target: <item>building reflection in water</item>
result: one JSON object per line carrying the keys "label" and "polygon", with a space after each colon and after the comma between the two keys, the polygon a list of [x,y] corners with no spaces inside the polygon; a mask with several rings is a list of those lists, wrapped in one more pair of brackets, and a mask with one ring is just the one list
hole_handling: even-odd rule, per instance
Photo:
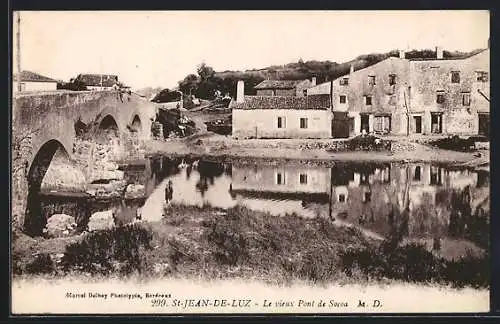
{"label": "building reflection in water", "polygon": [[[145,186],[146,201],[115,202],[123,213],[132,213],[141,206],[143,214],[154,215],[153,219],[160,219],[163,212],[164,192],[167,181],[173,181],[173,203],[202,206],[207,205],[222,208],[229,208],[239,204],[255,210],[265,211],[275,216],[294,213],[303,217],[323,217],[348,224],[385,238],[398,235],[407,240],[419,240],[427,242],[439,250],[441,239],[470,240],[481,246],[486,246],[489,238],[489,171],[458,169],[423,163],[337,163],[331,168],[318,166],[282,164],[278,165],[269,165],[234,163],[222,163],[186,158],[154,157],[144,167],[124,168],[126,180],[130,183],[138,183]],[[74,204],[57,210],[71,209],[82,220],[95,210],[110,207],[86,202],[76,202],[66,199],[64,204]],[[54,212],[54,198],[45,204],[48,213],[47,205],[51,205]]]}

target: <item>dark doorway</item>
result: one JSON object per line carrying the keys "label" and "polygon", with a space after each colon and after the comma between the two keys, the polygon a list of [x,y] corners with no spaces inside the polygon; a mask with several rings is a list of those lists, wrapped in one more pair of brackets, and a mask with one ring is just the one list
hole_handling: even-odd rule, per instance
{"label": "dark doorway", "polygon": [[369,128],[369,115],[367,114],[361,114],[361,128],[360,130],[362,133],[364,129],[366,133],[369,133],[370,129]]}
{"label": "dark doorway", "polygon": [[479,124],[479,135],[481,135],[489,137],[490,133],[490,121],[489,114],[483,114],[478,114]]}
{"label": "dark doorway", "polygon": [[414,117],[415,133],[421,134],[422,132],[422,116],[414,116]]}
{"label": "dark doorway", "polygon": [[332,137],[335,138],[348,138],[349,136],[349,122],[348,113],[346,112],[334,112],[333,114],[332,127]]}
{"label": "dark doorway", "polygon": [[354,123],[355,125],[354,117],[350,117],[349,120],[349,136],[354,136],[355,134],[355,130]]}
{"label": "dark doorway", "polygon": [[437,134],[442,133],[442,113],[431,113],[431,132]]}

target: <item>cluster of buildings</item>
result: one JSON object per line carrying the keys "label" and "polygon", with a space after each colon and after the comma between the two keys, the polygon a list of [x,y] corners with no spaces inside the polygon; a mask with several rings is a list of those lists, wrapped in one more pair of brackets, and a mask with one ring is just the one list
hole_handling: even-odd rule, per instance
{"label": "cluster of buildings", "polygon": [[83,90],[89,90],[93,91],[104,90],[112,90],[116,85],[120,85],[121,88],[129,88],[119,84],[118,76],[114,75],[100,74],[79,74],[76,78],[72,78],[69,83],[65,83],[40,74],[35,72],[25,70],[18,74],[13,75],[13,94],[20,92],[47,91],[54,91],[58,89]]}
{"label": "cluster of buildings", "polygon": [[490,120],[489,114],[490,104],[489,48],[470,56],[461,58],[444,58],[442,48],[436,47],[435,58],[417,59],[406,59],[404,51],[399,51],[399,57],[390,57],[374,65],[357,70],[351,65],[350,73],[334,80],[316,85],[316,80],[293,81],[289,80],[266,80],[255,87],[257,96],[245,96],[243,80],[238,82],[236,100],[231,103],[233,136],[239,138],[344,138],[365,133],[401,135],[421,134],[478,135],[489,136]]}

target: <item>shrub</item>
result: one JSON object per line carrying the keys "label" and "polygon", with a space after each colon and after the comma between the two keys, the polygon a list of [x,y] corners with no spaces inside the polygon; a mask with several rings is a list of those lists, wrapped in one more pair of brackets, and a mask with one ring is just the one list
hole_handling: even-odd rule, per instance
{"label": "shrub", "polygon": [[52,259],[50,255],[46,253],[42,253],[42,254],[37,255],[35,259],[31,262],[26,265],[26,272],[30,274],[47,274],[55,272],[56,269],[55,264]]}
{"label": "shrub", "polygon": [[478,257],[469,256],[456,260],[448,261],[442,258],[437,257],[425,249],[425,247],[417,244],[410,244],[402,246],[392,247],[387,243],[383,243],[380,247],[374,248],[373,247],[362,249],[349,250],[341,254],[342,270],[349,276],[353,276],[352,269],[359,269],[361,273],[375,279],[387,278],[412,282],[437,282],[449,284],[460,287],[464,286],[485,287],[489,286],[489,266],[487,257]]}
{"label": "shrub", "polygon": [[121,274],[127,274],[137,271],[142,272],[148,270],[148,264],[144,262],[143,255],[144,250],[152,249],[151,244],[153,235],[151,230],[136,224],[132,225],[94,232],[88,235],[80,242],[74,243],[67,246],[61,264],[65,271],[77,271],[93,273],[109,274],[119,266]]}

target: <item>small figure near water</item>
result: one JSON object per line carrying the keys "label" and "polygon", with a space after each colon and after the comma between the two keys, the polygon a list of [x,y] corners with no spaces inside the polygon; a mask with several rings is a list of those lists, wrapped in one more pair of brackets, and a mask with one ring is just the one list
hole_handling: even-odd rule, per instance
{"label": "small figure near water", "polygon": [[173,197],[173,185],[171,180],[169,180],[165,188],[165,201],[167,205],[169,205]]}

